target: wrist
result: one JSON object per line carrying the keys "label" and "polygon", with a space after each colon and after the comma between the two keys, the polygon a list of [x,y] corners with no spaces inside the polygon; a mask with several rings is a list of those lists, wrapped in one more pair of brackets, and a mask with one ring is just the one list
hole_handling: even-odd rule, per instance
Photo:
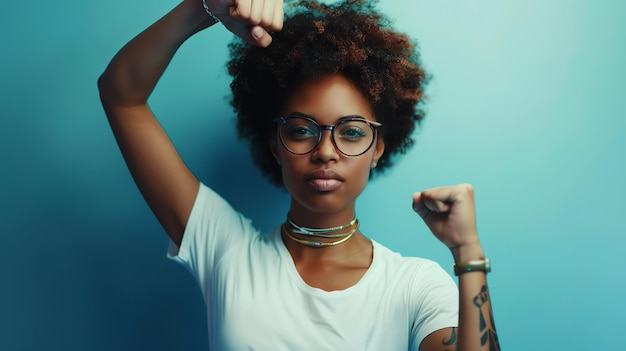
{"label": "wrist", "polygon": [[484,252],[479,242],[475,242],[477,243],[472,243],[450,248],[452,254],[454,258],[455,263],[462,263],[477,260],[481,260],[485,258]]}
{"label": "wrist", "polygon": [[491,263],[489,258],[478,260],[474,260],[466,262],[456,264],[453,266],[455,277],[466,273],[475,272],[484,272],[485,274],[491,272]]}
{"label": "wrist", "polygon": [[212,18],[208,15],[203,5],[202,0],[187,0],[180,5],[185,6],[186,18],[187,22],[193,26],[195,32],[201,31],[201,30],[211,26],[217,22]]}

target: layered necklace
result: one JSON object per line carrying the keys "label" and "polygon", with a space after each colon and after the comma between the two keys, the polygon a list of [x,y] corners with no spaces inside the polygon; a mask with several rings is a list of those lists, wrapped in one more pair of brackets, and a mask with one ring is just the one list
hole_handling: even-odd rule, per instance
{"label": "layered necklace", "polygon": [[[325,247],[338,245],[348,240],[358,230],[359,222],[356,217],[347,224],[329,228],[314,228],[304,227],[297,224],[288,216],[287,221],[282,227],[286,235],[296,242],[307,246],[316,247]],[[309,240],[304,240],[296,237],[292,234],[297,234],[311,237],[331,239],[336,239],[338,240],[328,242]]]}

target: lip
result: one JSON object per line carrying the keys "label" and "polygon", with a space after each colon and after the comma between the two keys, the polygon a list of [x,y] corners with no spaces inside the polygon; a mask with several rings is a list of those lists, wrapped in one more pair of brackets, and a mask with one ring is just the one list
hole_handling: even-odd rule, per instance
{"label": "lip", "polygon": [[309,185],[311,185],[315,190],[323,192],[329,192],[334,190],[338,188],[343,182],[344,178],[334,171],[330,169],[322,169],[313,172],[309,175],[308,175],[306,179]]}

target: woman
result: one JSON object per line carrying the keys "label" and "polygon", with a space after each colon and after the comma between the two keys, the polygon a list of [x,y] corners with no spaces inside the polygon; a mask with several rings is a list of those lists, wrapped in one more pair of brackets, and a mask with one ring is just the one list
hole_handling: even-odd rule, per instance
{"label": "woman", "polygon": [[[186,0],[130,42],[115,56],[99,81],[102,102],[121,151],[144,198],[172,240],[169,256],[187,266],[199,283],[207,306],[211,350],[254,350],[499,350],[485,277],[490,268],[479,243],[474,216],[473,189],[468,185],[440,187],[414,194],[414,208],[435,235],[452,251],[459,277],[459,289],[436,263],[421,258],[404,258],[361,234],[354,204],[372,173],[390,167],[392,156],[403,153],[411,143],[410,134],[424,115],[419,107],[426,78],[419,65],[417,54],[407,37],[387,28],[382,17],[365,1],[349,1],[332,7],[304,1],[284,23],[282,0]],[[285,186],[292,198],[286,222],[267,233],[258,233],[245,218],[190,173],[147,105],[148,97],[180,45],[190,36],[219,22],[247,43],[232,44],[229,71],[233,76],[233,105],[238,114],[239,135],[250,140],[255,163],[274,183]]]}

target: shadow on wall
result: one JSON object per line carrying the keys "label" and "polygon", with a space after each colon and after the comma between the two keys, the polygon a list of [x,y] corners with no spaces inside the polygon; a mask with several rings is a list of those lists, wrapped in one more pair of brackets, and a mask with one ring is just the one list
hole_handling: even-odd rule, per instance
{"label": "shadow on wall", "polygon": [[220,153],[216,161],[212,165],[200,169],[199,174],[209,174],[205,184],[212,188],[228,201],[235,209],[251,219],[254,225],[263,232],[270,230],[285,219],[289,206],[289,195],[287,191],[273,185],[262,175],[260,170],[252,164],[247,142],[231,140],[214,143],[230,151],[226,153]]}
{"label": "shadow on wall", "polygon": [[[3,287],[1,293],[0,350],[190,350],[207,349],[206,310],[195,281],[184,268],[166,259],[167,237],[137,191],[121,161],[106,174],[98,173],[82,162],[86,160],[77,160],[73,169],[51,169],[40,175],[45,182],[38,197],[23,201],[30,208],[6,224],[20,229],[4,243],[10,247],[2,262],[10,262],[13,268],[2,270]],[[198,175],[262,230],[268,230],[284,219],[288,202],[287,193],[269,184],[251,163],[246,145],[232,139],[210,144],[222,147],[219,159],[197,169]]]}

